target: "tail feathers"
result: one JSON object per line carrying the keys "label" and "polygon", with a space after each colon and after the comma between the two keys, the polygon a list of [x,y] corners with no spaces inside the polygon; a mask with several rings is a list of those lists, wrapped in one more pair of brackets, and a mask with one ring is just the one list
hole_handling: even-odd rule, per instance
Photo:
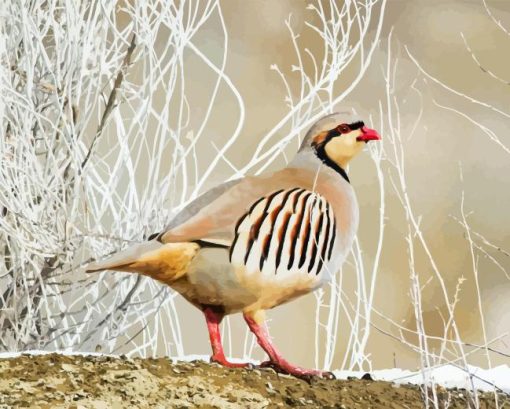
{"label": "tail feathers", "polygon": [[149,241],[134,245],[103,260],[93,262],[87,265],[85,271],[87,273],[91,273],[106,270],[129,271],[133,270],[128,269],[130,265],[140,259],[145,254],[149,252],[156,251],[164,245],[157,241]]}
{"label": "tail feathers", "polygon": [[112,270],[128,272],[134,272],[149,276],[153,278],[168,284],[186,274],[191,262],[200,248],[199,244],[193,242],[171,243],[164,244],[158,241],[153,240],[130,247],[102,261],[91,263],[86,268],[86,272],[90,273],[105,270]]}

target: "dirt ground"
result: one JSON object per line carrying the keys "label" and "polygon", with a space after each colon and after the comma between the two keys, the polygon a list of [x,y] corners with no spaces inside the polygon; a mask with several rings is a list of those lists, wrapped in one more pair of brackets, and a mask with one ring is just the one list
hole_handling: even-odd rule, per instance
{"label": "dirt ground", "polygon": [[[423,408],[420,387],[357,379],[343,380],[330,380],[314,379],[309,382],[278,374],[271,369],[227,369],[200,361],[174,363],[168,358],[142,359],[114,358],[102,356],[64,356],[56,354],[34,356],[26,355],[10,359],[0,359],[0,408],[117,408],[267,408],[290,407],[319,408]],[[442,406],[450,408],[468,408],[471,397],[465,390],[458,389],[446,390],[442,388],[438,391]],[[496,408],[493,393],[479,394],[481,408]],[[510,407],[510,396],[499,395],[499,407]]]}

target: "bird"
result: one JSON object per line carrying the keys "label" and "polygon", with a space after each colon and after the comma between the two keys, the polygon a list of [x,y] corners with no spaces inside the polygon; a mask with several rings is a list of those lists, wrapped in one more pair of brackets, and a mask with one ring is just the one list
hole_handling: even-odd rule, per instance
{"label": "bird", "polygon": [[198,197],[176,215],[164,229],[148,237],[147,241],[136,244],[101,261],[93,262],[86,267],[87,272],[110,270],[142,274],[170,286],[204,314],[212,350],[211,361],[230,368],[245,367],[251,364],[230,362],[225,356],[218,327],[226,315],[242,312],[245,321],[260,346],[270,358],[260,365],[300,378],[320,377],[331,378],[333,373],[316,369],[307,369],[292,364],[283,357],[272,341],[265,320],[266,311],[317,289],[332,279],[349,253],[358,228],[359,210],[355,194],[346,170],[350,162],[368,142],[382,139],[380,135],[348,112],[338,112],[321,118],[309,129],[293,159],[278,170],[254,176],[249,175],[217,186]]}

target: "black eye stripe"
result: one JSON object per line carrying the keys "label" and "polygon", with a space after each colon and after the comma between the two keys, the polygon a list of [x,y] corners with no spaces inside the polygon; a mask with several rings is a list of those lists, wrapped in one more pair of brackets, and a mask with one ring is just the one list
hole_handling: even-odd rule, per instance
{"label": "black eye stripe", "polygon": [[355,130],[363,128],[365,125],[363,121],[355,121],[355,122],[348,124],[342,124],[328,131],[327,132],[326,136],[319,142],[312,141],[312,146],[317,150],[319,146],[325,146],[332,138],[337,137],[342,135],[344,133],[341,133],[338,128],[342,125],[344,125],[350,128],[351,129],[347,132],[343,132],[346,133]]}
{"label": "black eye stripe", "polygon": [[361,129],[364,126],[364,122],[362,121],[357,121],[347,125],[349,126],[351,130]]}
{"label": "black eye stripe", "polygon": [[336,128],[329,131],[328,132],[327,136],[323,143],[324,144],[328,142],[331,138],[341,135],[341,134]]}
{"label": "black eye stripe", "polygon": [[[350,131],[360,129],[365,126],[364,122],[362,121],[357,121],[349,124],[345,124],[350,128]],[[330,130],[327,135],[326,140],[323,142],[327,142],[333,137],[343,135],[338,131],[338,127],[335,128]]]}

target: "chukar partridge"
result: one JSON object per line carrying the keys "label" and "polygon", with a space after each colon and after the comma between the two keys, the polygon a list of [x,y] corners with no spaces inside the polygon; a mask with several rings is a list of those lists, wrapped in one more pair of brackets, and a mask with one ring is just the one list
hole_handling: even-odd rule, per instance
{"label": "chukar partridge", "polygon": [[322,371],[305,369],[292,365],[279,354],[272,343],[264,323],[265,310],[272,308],[315,290],[328,281],[339,268],[349,251],[358,226],[358,206],[345,169],[350,160],[358,153],[368,141],[381,139],[377,132],[366,127],[362,121],[352,121],[347,114],[334,114],[323,118],[312,126],[293,160],[284,169],[259,176],[249,176],[223,184],[203,194],[177,215],[164,231],[151,236],[147,242],[133,246],[103,261],[90,264],[86,271],[114,270],[143,274],[167,284],[204,313],[212,348],[212,361],[230,367],[239,367],[248,365],[228,362],[224,354],[220,337],[219,325],[225,315],[242,312],[247,324],[269,357],[268,364],[278,371],[301,377],[331,375]]}

